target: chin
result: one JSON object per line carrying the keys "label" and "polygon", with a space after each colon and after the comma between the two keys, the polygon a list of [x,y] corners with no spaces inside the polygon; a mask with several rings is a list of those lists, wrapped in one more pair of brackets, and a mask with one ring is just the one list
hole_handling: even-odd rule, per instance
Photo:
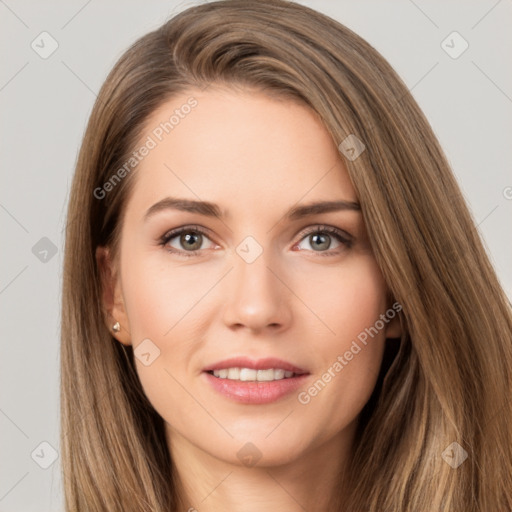
{"label": "chin", "polygon": [[304,443],[304,439],[299,438],[299,434],[295,428],[295,437],[290,437],[290,425],[281,432],[273,431],[269,436],[270,429],[247,431],[238,433],[228,429],[235,437],[227,443],[219,443],[215,451],[211,450],[212,444],[205,448],[215,457],[231,464],[249,467],[275,467],[288,464],[299,458],[309,443]]}

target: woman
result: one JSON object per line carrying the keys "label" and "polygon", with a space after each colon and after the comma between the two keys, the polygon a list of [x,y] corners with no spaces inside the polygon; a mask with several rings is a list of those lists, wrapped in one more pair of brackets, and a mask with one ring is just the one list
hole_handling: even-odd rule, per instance
{"label": "woman", "polygon": [[452,173],[425,117],[396,73],[371,46],[341,24],[306,7],[279,0],[229,0],[189,8],[138,41],[120,58],[98,95],[81,148],[69,204],[64,275],[62,335],[62,459],[67,510],[179,511],[258,510],[272,505],[277,510],[426,511],[512,510],[511,312]]}

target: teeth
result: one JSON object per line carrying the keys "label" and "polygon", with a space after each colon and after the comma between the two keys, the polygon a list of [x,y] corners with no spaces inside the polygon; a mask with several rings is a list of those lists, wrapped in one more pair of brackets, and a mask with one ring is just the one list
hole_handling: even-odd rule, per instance
{"label": "teeth", "polygon": [[257,380],[260,381],[265,381],[280,380],[285,377],[284,376],[284,372],[283,370],[275,369],[277,370],[272,369],[268,369],[266,370],[258,370],[257,373]]}
{"label": "teeth", "polygon": [[228,368],[228,373],[227,378],[233,380],[239,380],[240,376],[240,368],[230,368],[229,370]]}
{"label": "teeth", "polygon": [[230,368],[226,369],[212,370],[215,377],[226,379],[245,381],[269,381],[280,380],[291,377],[295,374],[290,371],[286,371],[282,369],[270,369],[258,370],[246,368]]}
{"label": "teeth", "polygon": [[239,374],[239,380],[244,381],[252,381],[257,380],[258,372],[257,370],[245,368],[241,368]]}

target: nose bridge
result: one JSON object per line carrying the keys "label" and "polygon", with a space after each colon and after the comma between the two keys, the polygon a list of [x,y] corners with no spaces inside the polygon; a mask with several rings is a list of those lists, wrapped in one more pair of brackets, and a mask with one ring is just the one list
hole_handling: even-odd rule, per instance
{"label": "nose bridge", "polygon": [[255,242],[247,241],[240,244],[236,249],[237,255],[234,263],[235,295],[240,300],[246,303],[255,302],[262,300],[269,301],[273,300],[277,294],[275,278],[268,268],[272,266],[272,252],[270,248],[263,250],[263,247],[255,245]]}
{"label": "nose bridge", "polygon": [[275,260],[273,250],[269,247],[265,248],[252,237],[247,237],[237,247],[234,256],[234,268],[231,274],[231,292],[226,307],[226,314],[225,319],[228,324],[241,324],[253,329],[260,329],[270,326],[283,325],[289,320],[290,314],[285,294],[286,290],[280,281],[274,274],[274,267],[279,268],[279,263]]}

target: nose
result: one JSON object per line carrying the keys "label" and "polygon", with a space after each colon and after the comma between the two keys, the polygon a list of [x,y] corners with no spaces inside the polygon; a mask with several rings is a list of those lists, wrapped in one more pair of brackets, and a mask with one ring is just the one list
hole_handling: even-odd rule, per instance
{"label": "nose", "polygon": [[289,326],[292,316],[290,306],[291,291],[282,283],[287,281],[271,262],[269,255],[264,251],[254,262],[248,263],[235,254],[234,268],[229,277],[228,296],[224,310],[224,322],[232,330],[242,330],[246,329],[254,333],[259,333],[266,331],[274,333],[284,330]]}

